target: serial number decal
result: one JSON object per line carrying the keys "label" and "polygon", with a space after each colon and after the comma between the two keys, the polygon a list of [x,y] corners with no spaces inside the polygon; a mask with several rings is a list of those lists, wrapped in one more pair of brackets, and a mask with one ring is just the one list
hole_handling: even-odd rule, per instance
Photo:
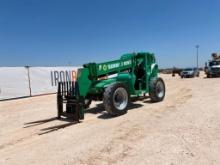
{"label": "serial number decal", "polygon": [[131,64],[131,60],[127,60],[129,61],[125,61],[124,60],[123,65],[126,66]]}
{"label": "serial number decal", "polygon": [[108,65],[108,69],[114,69],[120,67],[120,63],[116,63],[114,64],[110,64]]}
{"label": "serial number decal", "polygon": [[105,64],[101,64],[98,66],[98,70],[101,71],[103,70],[104,71],[110,70],[125,66],[130,65],[131,65],[132,61],[131,63],[131,60],[126,60],[128,61],[116,62],[118,63]]}

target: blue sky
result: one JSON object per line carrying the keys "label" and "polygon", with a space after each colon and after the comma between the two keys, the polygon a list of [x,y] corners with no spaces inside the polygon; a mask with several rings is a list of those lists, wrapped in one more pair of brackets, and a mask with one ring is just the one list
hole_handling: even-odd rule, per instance
{"label": "blue sky", "polygon": [[169,67],[178,66],[182,67],[195,66],[196,62],[196,44],[200,44],[199,53],[201,66],[209,59],[212,52],[220,52],[220,0],[0,0],[0,66],[22,66],[26,65],[35,66],[79,65],[89,62],[102,62],[119,58],[124,53],[138,51],[147,51],[155,53],[160,67]]}

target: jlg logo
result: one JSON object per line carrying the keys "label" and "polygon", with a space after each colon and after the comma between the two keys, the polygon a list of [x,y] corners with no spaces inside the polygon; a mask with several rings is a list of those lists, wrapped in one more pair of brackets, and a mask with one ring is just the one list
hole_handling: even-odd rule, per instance
{"label": "jlg logo", "polygon": [[102,65],[99,65],[98,69],[99,67],[99,71],[103,71],[101,70],[107,71],[108,70],[108,66],[106,64]]}

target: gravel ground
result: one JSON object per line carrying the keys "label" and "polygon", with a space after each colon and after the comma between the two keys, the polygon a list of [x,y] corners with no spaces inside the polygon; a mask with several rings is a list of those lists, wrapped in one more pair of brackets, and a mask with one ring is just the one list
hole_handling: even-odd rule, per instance
{"label": "gravel ground", "polygon": [[206,165],[213,164],[220,165],[220,116],[220,78],[206,79],[202,74],[200,78],[188,79],[182,79],[168,75],[162,75],[165,81],[167,90],[165,101],[158,103],[151,103],[149,97],[132,103],[127,114],[116,118],[111,118],[103,109],[101,102],[93,102],[91,108],[86,112],[85,119],[80,124],[76,124],[66,121],[61,121],[56,119],[56,96],[52,95],[36,97],[0,102],[0,164],[10,164],[14,165],[19,164],[49,164],[58,165],[67,164],[76,165],[80,164],[97,165],[121,164],[126,165],[131,164],[142,165],[174,165],[184,164],[188,165],[195,164]]}

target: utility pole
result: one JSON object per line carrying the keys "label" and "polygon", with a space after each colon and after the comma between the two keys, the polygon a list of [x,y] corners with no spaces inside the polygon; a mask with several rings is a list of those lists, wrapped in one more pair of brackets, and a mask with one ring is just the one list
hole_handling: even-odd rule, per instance
{"label": "utility pole", "polygon": [[28,81],[29,89],[29,93],[31,97],[32,95],[31,86],[30,73],[30,69],[29,71],[30,66],[25,66],[25,67],[27,70]]}
{"label": "utility pole", "polygon": [[196,55],[196,59],[197,65],[197,69],[199,69],[198,59],[199,61],[198,57],[199,59],[199,53],[198,55],[199,51],[198,53],[199,49],[198,51],[199,47],[199,45],[196,45],[196,50],[197,48]]}

